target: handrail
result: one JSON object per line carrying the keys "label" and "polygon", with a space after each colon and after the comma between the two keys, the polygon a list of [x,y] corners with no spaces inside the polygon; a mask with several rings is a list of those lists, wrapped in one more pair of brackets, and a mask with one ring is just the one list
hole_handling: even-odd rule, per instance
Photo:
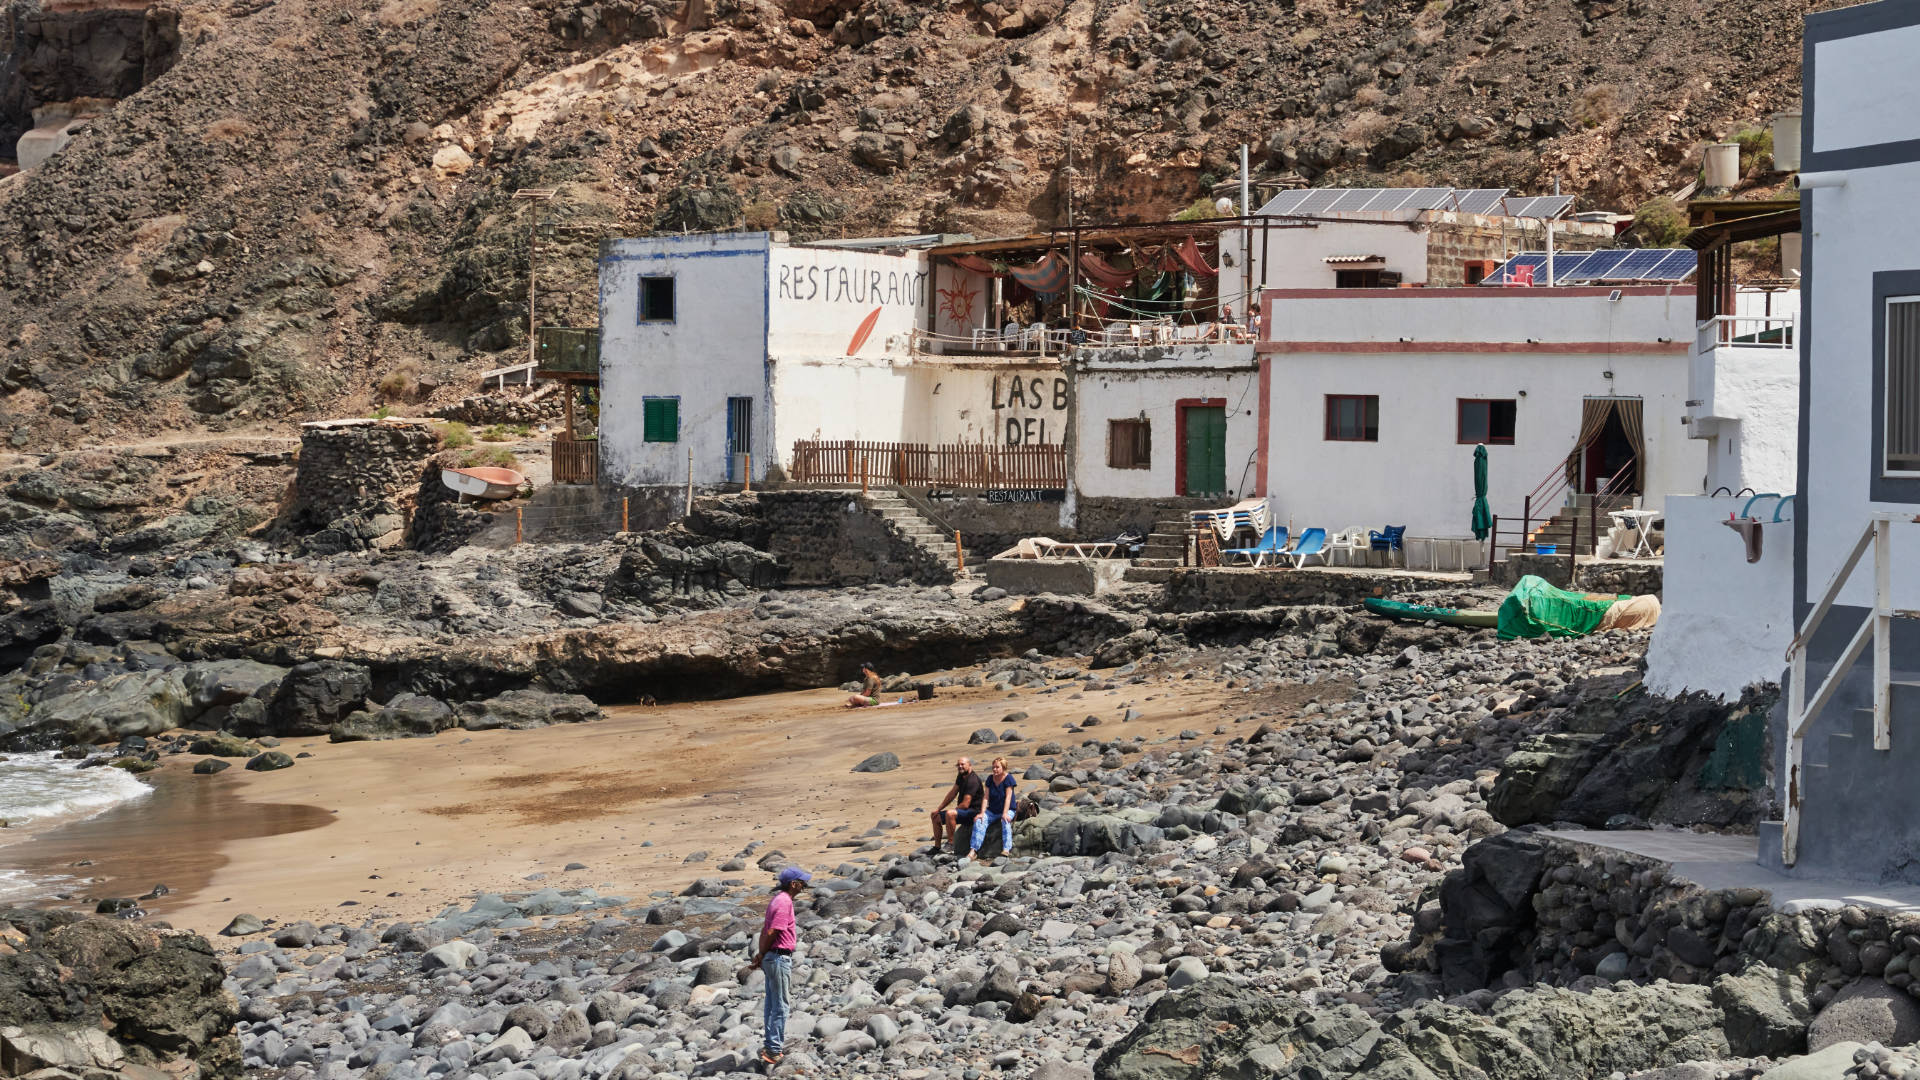
{"label": "handrail", "polygon": [[[1804,792],[1802,780],[1805,735],[1811,724],[1833,697],[1844,675],[1851,669],[1871,638],[1874,649],[1873,713],[1874,749],[1891,749],[1890,691],[1891,687],[1891,622],[1893,615],[1891,585],[1891,525],[1896,521],[1920,522],[1920,516],[1880,513],[1872,515],[1858,540],[1830,579],[1819,601],[1803,620],[1787,650],[1790,673],[1788,735],[1785,766],[1787,803],[1782,833],[1782,861],[1787,866],[1795,865]],[[1870,545],[1874,551],[1874,606],[1825,677],[1809,703],[1806,684],[1807,648]]]}

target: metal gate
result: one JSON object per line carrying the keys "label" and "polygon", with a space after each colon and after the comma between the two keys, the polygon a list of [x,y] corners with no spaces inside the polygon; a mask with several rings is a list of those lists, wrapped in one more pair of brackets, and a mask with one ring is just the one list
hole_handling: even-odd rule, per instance
{"label": "metal gate", "polygon": [[728,397],[727,402],[727,474],[730,482],[740,483],[746,480],[752,450],[752,399],[748,397]]}

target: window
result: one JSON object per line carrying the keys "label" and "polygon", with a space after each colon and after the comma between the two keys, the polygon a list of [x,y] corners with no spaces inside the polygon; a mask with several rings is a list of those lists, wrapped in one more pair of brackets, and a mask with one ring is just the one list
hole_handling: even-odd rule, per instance
{"label": "window", "polygon": [[1376,288],[1382,285],[1382,271],[1377,269],[1362,269],[1336,270],[1336,288],[1344,289],[1365,288]]}
{"label": "window", "polygon": [[651,276],[641,278],[639,300],[639,322],[672,322],[675,318],[675,279],[670,276]]}
{"label": "window", "polygon": [[1512,445],[1514,441],[1516,402],[1511,399],[1459,399],[1457,405],[1457,441],[1462,444]]}
{"label": "window", "polygon": [[643,441],[648,442],[677,442],[679,433],[678,397],[649,397],[643,399]]}
{"label": "window", "polygon": [[1108,449],[1108,467],[1116,469],[1149,469],[1151,462],[1151,440],[1150,421],[1143,419],[1109,420]]}
{"label": "window", "polygon": [[1500,262],[1492,260],[1466,260],[1464,264],[1464,281],[1466,285],[1478,285],[1497,268]]}
{"label": "window", "polygon": [[1888,298],[1885,316],[1885,391],[1886,409],[1884,446],[1885,454],[1884,469],[1888,474],[1920,473],[1920,297]]}
{"label": "window", "polygon": [[1325,439],[1332,441],[1378,441],[1378,397],[1374,395],[1327,395]]}

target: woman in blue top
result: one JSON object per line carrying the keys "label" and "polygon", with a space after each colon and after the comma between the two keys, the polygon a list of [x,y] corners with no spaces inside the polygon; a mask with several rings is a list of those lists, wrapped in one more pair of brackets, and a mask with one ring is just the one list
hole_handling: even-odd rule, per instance
{"label": "woman in blue top", "polygon": [[990,820],[998,820],[1002,823],[1003,837],[1002,853],[1011,857],[1013,846],[1013,825],[1016,807],[1015,791],[1016,781],[1008,772],[1007,758],[998,757],[993,760],[990,775],[984,781],[984,804],[982,812],[975,817],[967,859],[973,859],[984,840]]}

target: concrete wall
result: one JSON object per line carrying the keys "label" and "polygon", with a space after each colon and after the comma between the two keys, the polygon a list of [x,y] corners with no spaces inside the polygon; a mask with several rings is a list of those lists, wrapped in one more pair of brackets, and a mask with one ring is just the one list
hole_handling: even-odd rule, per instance
{"label": "concrete wall", "polygon": [[[1120,348],[1083,352],[1074,375],[1076,418],[1080,435],[1074,448],[1073,473],[1076,490],[1082,498],[1157,499],[1179,494],[1177,402],[1184,400],[1221,400],[1227,409],[1226,470],[1230,499],[1255,489],[1258,425],[1257,367],[1251,345],[1189,345],[1148,348]],[[1108,422],[1142,417],[1150,422],[1152,443],[1149,469],[1116,469],[1108,467]]]}
{"label": "concrete wall", "polygon": [[[1689,400],[1701,403],[1689,407],[1691,436],[1704,441],[1708,448],[1707,492],[1723,486],[1734,493],[1744,489],[1789,493],[1796,490],[1799,408],[1799,356],[1798,347],[1717,346],[1718,326],[1709,324],[1699,332],[1690,365]],[[1746,288],[1736,294],[1736,315],[1758,319],[1797,316],[1800,297],[1798,289],[1768,293]],[[1748,334],[1775,327],[1758,321],[1734,326],[1738,334]]]}
{"label": "concrete wall", "polygon": [[[1763,526],[1762,559],[1748,564],[1741,537],[1722,523],[1749,500],[1695,495],[1670,497],[1666,504],[1665,588],[1661,616],[1648,647],[1646,685],[1656,693],[1674,697],[1694,689],[1731,701],[1753,682],[1779,682],[1786,665],[1783,657],[1794,632],[1791,602],[1794,555],[1792,521]],[[1771,520],[1773,500],[1754,506]]]}
{"label": "concrete wall", "polygon": [[[772,431],[772,403],[766,371],[769,238],[764,233],[649,237],[609,242],[601,258],[600,302],[602,403],[600,440],[602,473],[616,485],[639,486],[685,483],[691,450],[692,478],[697,485],[727,480],[727,397],[744,396],[754,400],[754,446],[767,447]],[[642,276],[674,276],[677,315],[671,323],[638,321],[639,286]],[[680,441],[647,443],[643,438],[643,398],[679,397]],[[755,473],[764,475],[765,461],[756,454]]]}
{"label": "concrete wall", "polygon": [[[1694,292],[1692,286],[1660,287],[1640,286],[1614,290],[1606,288],[1502,289],[1498,288],[1395,290],[1275,290],[1267,293],[1263,338],[1302,349],[1315,342],[1564,344],[1575,343],[1601,345],[1672,343],[1674,353],[1683,354],[1694,337]],[[1617,302],[1608,299],[1614,291],[1624,294]]]}
{"label": "concrete wall", "polygon": [[870,362],[885,358],[904,361],[910,354],[911,332],[926,325],[929,292],[928,259],[924,250],[893,252],[772,244],[769,253],[767,287],[768,323],[766,353],[778,361],[835,359],[853,357]]}

